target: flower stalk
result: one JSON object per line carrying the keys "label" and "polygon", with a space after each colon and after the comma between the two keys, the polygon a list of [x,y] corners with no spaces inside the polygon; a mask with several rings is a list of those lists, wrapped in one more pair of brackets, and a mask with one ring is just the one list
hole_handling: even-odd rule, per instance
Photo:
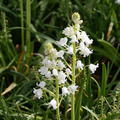
{"label": "flower stalk", "polygon": [[[75,42],[72,43],[73,50],[73,54],[72,58],[73,62],[72,69],[72,84],[75,84],[75,73],[76,59],[76,49]],[[71,99],[71,106],[72,104],[71,111],[71,120],[75,120],[75,94],[72,94]]]}
{"label": "flower stalk", "polygon": [[56,113],[56,119],[59,120],[60,120],[60,116],[59,107],[59,82],[57,78],[56,81],[56,100],[57,104]]}

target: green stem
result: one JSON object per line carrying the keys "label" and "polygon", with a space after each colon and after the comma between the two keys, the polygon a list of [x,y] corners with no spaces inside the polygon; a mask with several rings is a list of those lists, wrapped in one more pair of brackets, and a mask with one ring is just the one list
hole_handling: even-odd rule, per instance
{"label": "green stem", "polygon": [[57,78],[56,81],[56,100],[57,104],[56,115],[56,119],[59,120],[60,120],[60,116],[59,105],[59,82]]}
{"label": "green stem", "polygon": [[30,31],[31,17],[31,2],[30,1],[32,0],[26,0],[26,30],[27,28],[26,35],[26,40],[27,50],[27,54],[29,58],[31,50],[29,49],[31,49],[30,46],[31,35]]}
{"label": "green stem", "polygon": [[[72,57],[73,62],[72,69],[72,84],[75,84],[75,74],[76,60],[76,46],[74,41],[72,45],[73,45],[73,57],[72,55],[73,59]],[[76,95],[72,94],[71,101],[72,108],[71,109],[71,120],[75,120],[75,96]]]}
{"label": "green stem", "polygon": [[21,38],[22,46],[22,50],[24,50],[24,13],[23,4],[23,0],[20,0],[20,10],[21,14],[20,12],[21,16]]}

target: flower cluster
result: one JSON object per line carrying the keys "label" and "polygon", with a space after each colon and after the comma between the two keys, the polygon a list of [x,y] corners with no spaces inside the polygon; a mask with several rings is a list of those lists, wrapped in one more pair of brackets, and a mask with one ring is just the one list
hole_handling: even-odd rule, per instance
{"label": "flower cluster", "polygon": [[[89,38],[89,37],[86,32],[81,30],[81,25],[83,21],[80,19],[80,15],[78,13],[74,13],[72,16],[72,20],[74,24],[71,26],[66,27],[62,32],[62,34],[65,36],[55,43],[64,49],[59,51],[53,47],[52,44],[48,43],[45,48],[45,56],[41,64],[42,65],[38,71],[48,82],[51,80],[58,80],[59,86],[62,92],[61,91],[60,96],[66,96],[71,94],[75,94],[76,90],[77,92],[78,86],[75,84],[69,84],[73,80],[71,79],[72,75],[72,65],[68,62],[66,61],[64,56],[67,54],[71,56],[73,55],[73,43],[75,43],[75,50],[76,56],[81,56],[84,58],[88,57],[89,55],[93,53],[93,51],[90,47],[93,42],[93,40]],[[45,88],[46,84],[43,80],[42,82],[35,84],[40,88],[34,90],[33,92],[38,99],[42,98],[43,90],[48,88]],[[76,63],[76,69],[80,69],[81,71],[83,70],[85,66],[81,60],[77,58]],[[55,97],[49,102],[49,106],[52,106],[54,110],[55,108],[56,110],[58,104]],[[91,73],[94,73],[96,70],[98,66],[99,65],[90,64],[88,68],[90,69]]]}

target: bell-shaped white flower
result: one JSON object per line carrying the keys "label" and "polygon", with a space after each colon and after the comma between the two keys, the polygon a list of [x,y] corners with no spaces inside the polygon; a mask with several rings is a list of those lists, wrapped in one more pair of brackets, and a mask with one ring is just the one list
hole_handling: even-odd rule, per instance
{"label": "bell-shaped white flower", "polygon": [[71,42],[70,40],[71,43],[76,42],[78,43],[78,39],[77,39],[76,35],[73,35],[69,38],[71,38]]}
{"label": "bell-shaped white flower", "polygon": [[68,76],[72,74],[72,71],[68,68],[67,67],[65,71],[67,75]]}
{"label": "bell-shaped white flower", "polygon": [[67,53],[69,54],[73,54],[73,49],[72,45],[67,48]]}
{"label": "bell-shaped white flower", "polygon": [[75,94],[75,93],[77,90],[78,86],[73,84],[68,87],[70,93]]}
{"label": "bell-shaped white flower", "polygon": [[63,58],[64,52],[65,51],[61,50],[57,53],[57,56],[63,59],[64,57]]}
{"label": "bell-shaped white flower", "polygon": [[46,78],[50,79],[52,76],[51,71],[48,71],[45,75]]}
{"label": "bell-shaped white flower", "polygon": [[62,95],[64,95],[65,96],[70,94],[69,90],[67,89],[69,88],[63,87],[62,90]]}
{"label": "bell-shaped white flower", "polygon": [[99,66],[99,64],[95,65],[96,64],[91,64],[90,63],[89,68],[92,73],[94,73]]}
{"label": "bell-shaped white flower", "polygon": [[55,68],[57,64],[57,61],[53,59],[51,62],[51,68]]}
{"label": "bell-shaped white flower", "polygon": [[57,101],[54,99],[52,99],[49,103],[49,107],[53,107],[54,111],[57,107]]}
{"label": "bell-shaped white flower", "polygon": [[46,86],[46,82],[42,81],[42,82],[36,84],[38,87],[43,88]]}
{"label": "bell-shaped white flower", "polygon": [[33,92],[35,95],[35,97],[39,99],[43,97],[42,96],[43,92],[41,88],[37,89],[34,88]]}
{"label": "bell-shaped white flower", "polygon": [[85,43],[85,44],[87,47],[93,43],[93,41],[94,40],[90,39],[89,38],[85,31],[82,31],[80,36],[79,36],[83,43]]}
{"label": "bell-shaped white flower", "polygon": [[76,32],[77,39],[81,39],[81,32],[79,31]]}
{"label": "bell-shaped white flower", "polygon": [[75,34],[74,29],[71,25],[70,27],[66,27],[63,31],[64,32],[62,32],[65,36],[70,37]]}
{"label": "bell-shaped white flower", "polygon": [[76,67],[81,69],[82,71],[84,66],[84,65],[79,59],[77,62],[77,66]]}
{"label": "bell-shaped white flower", "polygon": [[120,4],[120,0],[116,0],[115,3]]}
{"label": "bell-shaped white flower", "polygon": [[51,61],[47,58],[49,57],[45,57],[45,59],[43,59],[42,64],[47,67],[49,68],[51,64]]}
{"label": "bell-shaped white flower", "polygon": [[90,49],[86,47],[84,43],[82,42],[81,41],[79,48],[81,55],[83,55],[83,57],[86,57],[93,53],[94,52],[90,51]]}
{"label": "bell-shaped white flower", "polygon": [[58,71],[55,69],[53,69],[52,72],[54,76],[58,76]]}
{"label": "bell-shaped white flower", "polygon": [[61,70],[58,74],[59,85],[60,84],[64,84],[66,81],[66,74],[62,71]]}
{"label": "bell-shaped white flower", "polygon": [[61,71],[64,67],[65,69],[65,64],[60,60],[58,60],[57,62],[57,66]]}
{"label": "bell-shaped white flower", "polygon": [[66,46],[68,40],[67,37],[63,37],[65,38],[61,38],[60,41],[59,41],[56,43],[60,46]]}
{"label": "bell-shaped white flower", "polygon": [[44,66],[43,66],[37,71],[41,73],[41,75],[46,75],[48,71],[48,68]]}

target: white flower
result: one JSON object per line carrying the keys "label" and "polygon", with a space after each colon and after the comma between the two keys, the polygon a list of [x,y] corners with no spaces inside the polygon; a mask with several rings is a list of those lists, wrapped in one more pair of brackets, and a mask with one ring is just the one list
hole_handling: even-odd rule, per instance
{"label": "white flower", "polygon": [[65,38],[61,38],[60,41],[59,41],[56,43],[60,46],[66,46],[68,40],[67,37],[63,37]]}
{"label": "white flower", "polygon": [[65,68],[65,67],[64,63],[60,60],[58,60],[57,63],[58,68],[61,70],[64,68]]}
{"label": "white flower", "polygon": [[55,69],[53,69],[52,72],[54,76],[58,76],[58,71]]}
{"label": "white flower", "polygon": [[69,54],[73,54],[73,47],[71,46],[70,45],[67,49],[67,53]]}
{"label": "white flower", "polygon": [[39,87],[44,88],[46,86],[46,82],[42,81],[42,82],[35,84]]}
{"label": "white flower", "polygon": [[48,68],[44,66],[43,66],[37,71],[41,73],[41,75],[46,75],[48,71]]}
{"label": "white flower", "polygon": [[81,39],[81,32],[77,31],[76,33],[77,37],[77,39]]}
{"label": "white flower", "polygon": [[45,75],[46,78],[51,78],[52,76],[51,72],[49,70]]}
{"label": "white flower", "polygon": [[116,0],[115,3],[120,4],[120,0]]}
{"label": "white flower", "polygon": [[85,31],[82,31],[80,36],[79,37],[82,41],[83,42],[84,42],[87,47],[93,43],[93,41],[94,40],[90,39],[89,38]]}
{"label": "white flower", "polygon": [[72,74],[72,71],[68,68],[67,67],[65,71],[68,76]]}
{"label": "white flower", "polygon": [[57,63],[55,60],[52,60],[51,63],[52,68],[56,67]]}
{"label": "white flower", "polygon": [[70,93],[74,94],[77,90],[78,86],[73,84],[68,87]]}
{"label": "white flower", "polygon": [[56,49],[55,48],[51,48],[50,50],[50,54],[53,59],[57,59],[58,55],[58,53]]}
{"label": "white flower", "polygon": [[34,114],[33,114],[26,116],[27,118],[27,120],[30,120],[35,118]]}
{"label": "white flower", "polygon": [[90,51],[90,49],[86,47],[84,43],[82,41],[80,44],[80,48],[79,49],[82,56],[83,54],[83,57],[86,57],[90,55],[91,53],[92,55],[92,51]]}
{"label": "white flower", "polygon": [[76,37],[76,35],[73,35],[69,38],[71,38],[71,44],[73,42],[77,42],[78,44],[78,41]]}
{"label": "white flower", "polygon": [[82,71],[84,66],[84,65],[79,59],[77,62],[77,66],[76,67],[81,69]]}
{"label": "white flower", "polygon": [[63,84],[62,83],[64,84],[66,81],[66,74],[62,71],[61,70],[58,74],[58,75],[59,84]]}
{"label": "white flower", "polygon": [[64,52],[63,50],[60,50],[57,55],[59,57],[63,59],[64,57],[63,58]]}
{"label": "white flower", "polygon": [[62,33],[68,37],[70,37],[75,34],[74,30],[72,26],[68,27],[66,27],[63,31]]}
{"label": "white flower", "polygon": [[33,93],[36,95],[34,96],[38,98],[38,99],[42,98],[42,95],[43,93],[41,88],[37,89],[34,88]]}
{"label": "white flower", "polygon": [[51,107],[52,106],[54,110],[57,108],[57,103],[55,99],[52,99],[49,103],[49,107]]}
{"label": "white flower", "polygon": [[94,64],[90,64],[89,67],[90,70],[93,74],[99,66],[99,64],[95,65]]}
{"label": "white flower", "polygon": [[42,64],[47,67],[49,68],[51,65],[51,61],[46,57],[47,58],[43,59]]}
{"label": "white flower", "polygon": [[69,88],[63,87],[62,90],[62,95],[66,95],[65,96],[70,94],[69,90],[67,89]]}

